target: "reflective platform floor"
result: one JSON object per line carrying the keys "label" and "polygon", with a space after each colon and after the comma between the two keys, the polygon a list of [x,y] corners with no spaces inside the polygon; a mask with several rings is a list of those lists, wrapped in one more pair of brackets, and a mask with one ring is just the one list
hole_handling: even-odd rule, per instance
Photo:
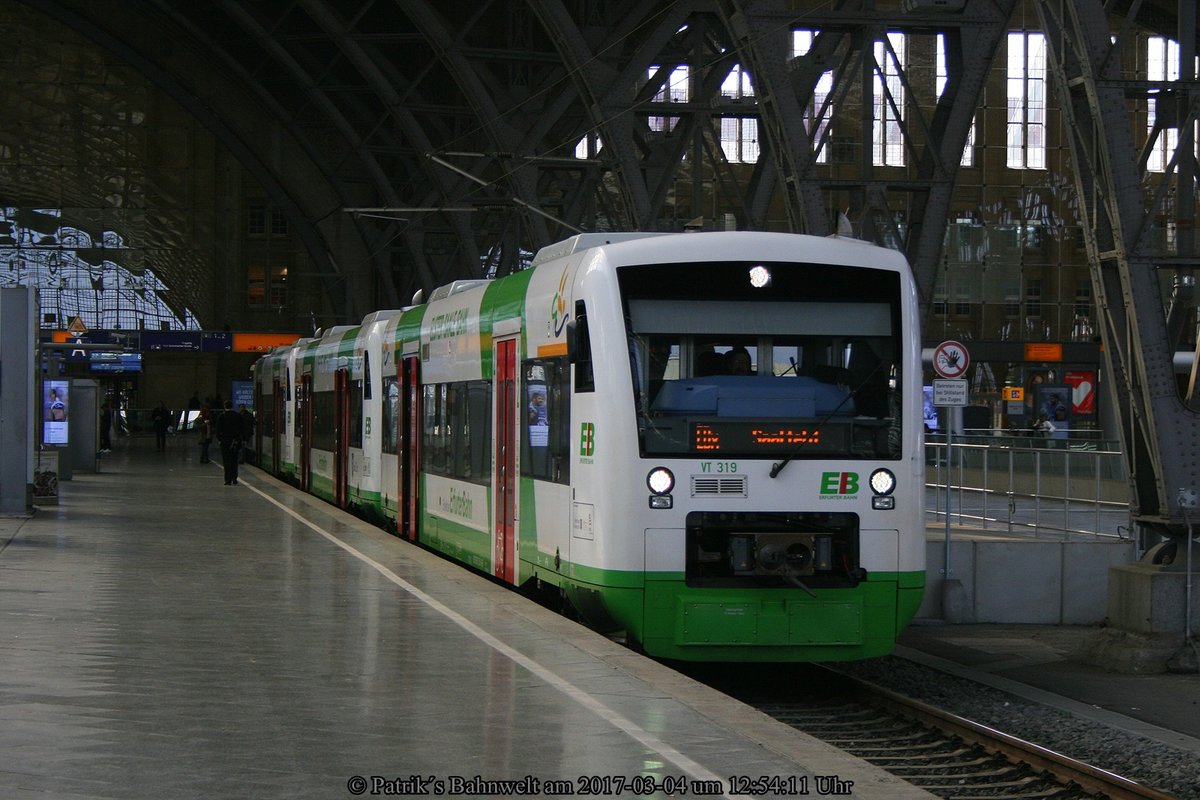
{"label": "reflective platform floor", "polygon": [[929,797],[925,793],[805,736],[488,581],[243,466],[239,485],[225,486],[220,463],[200,464],[193,442],[173,442],[165,453],[155,452],[152,440],[122,439],[95,474],[78,471],[60,486],[60,500],[28,517],[0,517],[0,798],[322,798],[523,793],[527,796],[666,796],[729,795],[731,776],[775,778],[803,777],[834,776],[860,798]]}

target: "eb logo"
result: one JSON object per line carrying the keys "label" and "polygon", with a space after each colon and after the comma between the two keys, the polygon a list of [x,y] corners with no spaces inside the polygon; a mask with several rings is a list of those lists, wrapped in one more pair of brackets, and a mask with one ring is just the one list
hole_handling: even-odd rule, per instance
{"label": "eb logo", "polygon": [[583,422],[581,425],[580,437],[581,441],[580,450],[580,456],[586,457],[590,457],[594,455],[594,424],[589,422]]}
{"label": "eb logo", "polygon": [[850,495],[857,494],[859,490],[859,477],[857,473],[849,472],[822,472],[821,476],[820,495]]}

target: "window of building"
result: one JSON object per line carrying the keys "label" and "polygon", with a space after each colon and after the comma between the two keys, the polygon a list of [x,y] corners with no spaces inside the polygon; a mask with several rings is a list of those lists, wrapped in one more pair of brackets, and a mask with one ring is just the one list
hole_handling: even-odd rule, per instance
{"label": "window of building", "polygon": [[267,222],[267,208],[265,204],[259,203],[251,203],[247,209],[247,236],[262,236],[266,234]]}
{"label": "window of building", "polygon": [[[735,116],[722,116],[721,121],[721,145],[727,161],[738,163],[756,163],[760,155],[758,135],[758,121],[757,117]],[[753,105],[754,92],[750,77],[740,65],[735,65],[723,82],[721,92],[723,97],[737,101],[746,101]]]}
{"label": "window of building", "polygon": [[252,265],[247,268],[247,305],[254,308],[281,308],[287,305],[287,289],[288,267],[281,265],[269,267],[261,265]]}
{"label": "window of building", "polygon": [[1026,305],[1026,315],[1031,318],[1040,318],[1042,314],[1042,279],[1028,279],[1026,282],[1025,301]]}
{"label": "window of building", "polygon": [[[832,114],[831,97],[833,90],[833,71],[826,71],[819,78],[810,99],[803,112],[805,124],[816,151],[815,163],[828,163],[828,143],[830,132],[829,127]],[[819,32],[811,30],[793,30],[793,57],[806,55],[811,49]]]}
{"label": "window of building", "polygon": [[1046,75],[1047,71],[1045,34],[1013,32],[1008,35],[1007,102],[1007,166],[1016,169],[1046,169]]}
{"label": "window of building", "polygon": [[[938,99],[942,97],[949,76],[945,43],[945,35],[938,33],[936,39],[936,92]],[[959,166],[968,167],[975,166],[974,154],[976,129],[976,121],[972,120]]]}
{"label": "window of building", "polygon": [[[1177,81],[1179,77],[1179,47],[1177,42],[1161,37],[1150,37],[1147,41],[1147,80],[1152,81]],[[1161,130],[1153,141],[1146,168],[1152,172],[1164,172],[1178,146],[1178,128],[1166,127]],[[1147,128],[1149,136],[1155,136],[1155,126],[1158,119],[1158,98],[1151,97],[1148,102],[1147,121]]]}
{"label": "window of building", "polygon": [[589,133],[577,142],[574,153],[576,158],[583,159],[595,158],[602,147],[602,142],[599,136],[593,133]]}
{"label": "window of building", "polygon": [[247,205],[246,234],[251,237],[280,236],[287,236],[289,232],[288,220],[281,211],[263,202],[252,202]]}
{"label": "window of building", "polygon": [[954,299],[953,312],[955,316],[965,317],[971,315],[972,309],[972,286],[973,276],[967,275],[959,275],[955,277],[954,286]]}
{"label": "window of building", "polygon": [[289,232],[288,221],[285,215],[278,209],[271,208],[271,236],[287,236]]}
{"label": "window of building", "polygon": [[1004,298],[1003,307],[1005,316],[1011,318],[1018,318],[1020,315],[1021,301],[1019,280],[1013,280],[1004,287]]}
{"label": "window of building", "polygon": [[[653,102],[658,104],[681,103],[687,103],[690,93],[690,72],[688,66],[678,66],[670,71],[669,75],[659,88],[653,98]],[[667,132],[672,131],[679,121],[679,116],[650,116],[647,123],[652,131]],[[648,70],[647,76],[649,80],[661,80],[660,74],[663,70],[658,66],[651,66]]]}
{"label": "window of building", "polygon": [[874,55],[876,70],[873,79],[873,165],[904,166],[906,160],[903,128],[905,104],[905,92],[901,75],[906,66],[907,54],[907,39],[904,33],[889,32],[885,41],[874,42]]}
{"label": "window of building", "polygon": [[1092,301],[1092,286],[1090,278],[1085,279],[1079,279],[1076,283],[1075,293],[1074,312],[1076,316],[1088,317],[1091,315]]}
{"label": "window of building", "polygon": [[947,317],[948,309],[947,297],[948,293],[948,275],[946,271],[941,271],[937,277],[935,283],[933,298],[933,314],[940,317]]}

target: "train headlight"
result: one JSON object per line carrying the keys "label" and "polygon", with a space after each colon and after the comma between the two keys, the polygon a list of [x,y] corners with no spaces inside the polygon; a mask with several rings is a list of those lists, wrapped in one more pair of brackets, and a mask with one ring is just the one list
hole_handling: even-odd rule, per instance
{"label": "train headlight", "polygon": [[896,480],[894,474],[889,470],[881,468],[874,471],[870,477],[870,485],[873,492],[878,495],[890,495],[894,490],[896,486]]}
{"label": "train headlight", "polygon": [[751,286],[755,288],[764,288],[771,285],[772,275],[767,267],[760,265],[756,265],[749,270],[749,275]]}
{"label": "train headlight", "polygon": [[896,480],[894,474],[889,470],[881,468],[876,470],[871,474],[869,482],[874,495],[872,499],[872,509],[877,510],[891,510],[895,508],[895,497],[890,495],[896,489]]}
{"label": "train headlight", "polygon": [[656,467],[649,472],[646,481],[649,490],[656,495],[666,495],[670,493],[674,487],[675,481],[673,474],[670,470],[664,467]]}

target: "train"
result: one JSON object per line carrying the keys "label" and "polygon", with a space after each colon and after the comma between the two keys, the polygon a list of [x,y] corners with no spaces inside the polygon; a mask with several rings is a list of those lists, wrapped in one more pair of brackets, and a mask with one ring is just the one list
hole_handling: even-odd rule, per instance
{"label": "train", "polygon": [[732,231],[672,233],[585,233],[540,249],[527,269],[497,279],[452,281],[409,308],[373,312],[356,326],[336,326],[267,353],[254,364],[256,466],[339,507],[375,519],[399,535],[513,587],[556,600],[585,623],[659,659],[686,661],[840,661],[886,655],[921,603],[925,580],[924,468],[919,324],[914,280],[904,255],[856,239],[783,233]]}

